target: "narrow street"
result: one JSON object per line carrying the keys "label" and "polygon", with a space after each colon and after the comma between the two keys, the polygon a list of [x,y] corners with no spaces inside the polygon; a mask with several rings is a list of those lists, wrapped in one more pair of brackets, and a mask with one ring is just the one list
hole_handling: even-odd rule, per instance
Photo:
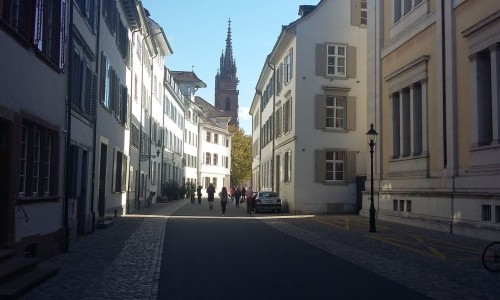
{"label": "narrow street", "polygon": [[[253,217],[248,218],[244,207],[237,208],[233,205],[228,205],[226,216],[221,216],[220,205],[217,200],[213,211],[209,211],[207,205],[190,204],[179,210],[167,222],[159,291],[159,299],[365,299],[371,297],[382,299],[394,298],[421,299],[426,297],[412,290],[362,268],[266,225]],[[272,219],[273,214],[258,214]]]}
{"label": "narrow street", "polygon": [[499,275],[487,272],[482,266],[480,258],[485,241],[377,220],[377,233],[368,233],[368,219],[357,215],[338,215],[302,216],[266,213],[247,215],[245,207],[236,208],[229,203],[226,215],[222,216],[218,198],[211,212],[204,198],[202,205],[192,204],[187,200],[156,204],[138,214],[118,218],[112,227],[72,241],[69,252],[45,261],[43,265],[60,267],[57,274],[28,293],[22,299],[274,299],[365,299],[372,297],[379,299],[424,299],[428,297],[436,299],[496,299],[500,292]]}

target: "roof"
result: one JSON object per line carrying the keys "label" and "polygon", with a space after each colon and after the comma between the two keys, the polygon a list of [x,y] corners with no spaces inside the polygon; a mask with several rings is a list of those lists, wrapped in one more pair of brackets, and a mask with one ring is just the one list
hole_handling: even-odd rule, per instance
{"label": "roof", "polygon": [[174,71],[170,70],[170,73],[176,82],[180,84],[185,83],[191,83],[199,87],[206,87],[206,84],[200,79],[197,76],[193,71]]}
{"label": "roof", "polygon": [[219,117],[230,117],[230,116],[221,111],[211,104],[202,98],[196,95],[195,100],[195,104],[201,108],[204,112],[206,116],[206,117],[210,118]]}

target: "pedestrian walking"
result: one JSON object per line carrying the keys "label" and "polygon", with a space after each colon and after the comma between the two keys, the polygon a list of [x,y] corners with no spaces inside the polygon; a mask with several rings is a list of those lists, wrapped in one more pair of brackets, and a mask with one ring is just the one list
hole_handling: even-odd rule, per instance
{"label": "pedestrian walking", "polygon": [[241,191],[238,186],[235,191],[235,199],[236,207],[239,207],[241,195],[242,195],[241,192]]}
{"label": "pedestrian walking", "polygon": [[196,203],[195,202],[195,189],[194,184],[189,184],[188,187],[188,195],[192,204]]}
{"label": "pedestrian walking", "polygon": [[226,187],[222,187],[222,189],[220,193],[219,192],[220,199],[221,197],[221,202],[222,214],[224,217],[226,210],[226,208],[228,200],[228,193]]}
{"label": "pedestrian walking", "polygon": [[202,191],[201,193],[202,186],[200,185],[199,185],[198,184],[197,191],[198,204],[201,204]]}
{"label": "pedestrian walking", "polygon": [[233,185],[230,190],[230,194],[229,195],[233,204],[235,204],[235,198],[234,200],[235,194],[235,188]]}
{"label": "pedestrian walking", "polygon": [[246,190],[244,186],[241,191],[242,195],[242,202],[245,202],[246,198]]}
{"label": "pedestrian walking", "polygon": [[211,182],[207,188],[208,200],[209,205],[209,209],[212,210],[213,208],[214,196],[215,192],[215,188]]}
{"label": "pedestrian walking", "polygon": [[251,212],[253,204],[252,198],[253,196],[253,191],[251,187],[249,187],[246,190],[245,196],[246,200],[247,214],[251,214]]}

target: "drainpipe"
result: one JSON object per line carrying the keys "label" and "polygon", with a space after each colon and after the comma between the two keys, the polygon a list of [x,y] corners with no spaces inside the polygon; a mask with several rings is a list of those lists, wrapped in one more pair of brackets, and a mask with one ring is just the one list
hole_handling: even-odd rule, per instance
{"label": "drainpipe", "polygon": [[[262,137],[260,133],[259,135],[259,143],[258,148],[259,146],[259,152],[258,159],[259,165],[258,163],[259,168],[257,180],[258,182],[258,190],[262,189],[261,188],[261,173],[262,167],[261,167],[262,147],[261,145],[262,141]],[[260,104],[258,110],[259,108],[259,122],[258,127],[259,125],[259,130],[261,130],[262,118],[262,92],[256,89],[256,94],[258,94],[261,98],[259,102]],[[255,188],[255,184],[253,182],[251,187]]]}
{"label": "drainpipe", "polygon": [[[71,165],[68,158],[71,147],[71,103],[70,105],[72,89],[70,76],[67,76],[68,83],[66,93],[66,121],[65,144],[65,174],[64,178],[65,184],[64,200],[63,205],[63,220],[64,242],[63,253],[69,253],[69,243],[70,233],[68,213],[69,213],[69,192],[71,188],[71,180],[68,178],[71,173]],[[73,1],[70,1],[69,10],[70,14],[68,30],[69,30],[69,36],[68,53],[72,53],[68,57],[69,70],[71,68],[73,60],[72,58],[73,36],[71,25],[73,22]],[[68,72],[68,74],[73,74],[72,72]]]}
{"label": "drainpipe", "polygon": [[[91,199],[90,203],[91,205],[90,210],[92,217],[92,222],[91,233],[95,233],[95,213],[94,209],[95,193],[95,182],[96,160],[96,151],[97,123],[97,116],[98,112],[97,108],[97,104],[99,101],[100,89],[96,96],[95,111],[93,131],[93,143],[92,174],[91,195]],[[96,70],[98,75],[99,73],[99,62],[100,54],[99,56],[100,42],[99,35],[97,35],[96,46]],[[100,25],[101,19],[99,14],[98,19],[97,25],[96,32],[100,33]],[[96,4],[99,9],[101,6],[101,1],[97,0]],[[99,75],[97,79],[99,80]]]}
{"label": "drainpipe", "polygon": [[273,77],[272,75],[273,83],[272,81],[273,87],[273,111],[272,118],[273,122],[272,126],[273,130],[272,149],[271,168],[271,188],[274,192],[275,188],[275,184],[274,180],[275,176],[274,177],[275,171],[275,143],[276,137],[274,136],[275,132],[275,126],[276,108],[276,103],[275,90],[274,92],[275,86],[275,65],[268,62],[267,64],[269,68],[273,71]]}

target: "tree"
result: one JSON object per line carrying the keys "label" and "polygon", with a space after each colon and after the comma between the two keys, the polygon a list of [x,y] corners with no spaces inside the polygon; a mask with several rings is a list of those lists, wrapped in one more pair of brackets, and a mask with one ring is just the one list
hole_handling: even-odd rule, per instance
{"label": "tree", "polygon": [[229,130],[233,133],[232,141],[231,156],[231,184],[232,186],[245,184],[250,181],[252,174],[252,139],[250,135],[246,135],[242,129],[235,126],[231,126]]}

